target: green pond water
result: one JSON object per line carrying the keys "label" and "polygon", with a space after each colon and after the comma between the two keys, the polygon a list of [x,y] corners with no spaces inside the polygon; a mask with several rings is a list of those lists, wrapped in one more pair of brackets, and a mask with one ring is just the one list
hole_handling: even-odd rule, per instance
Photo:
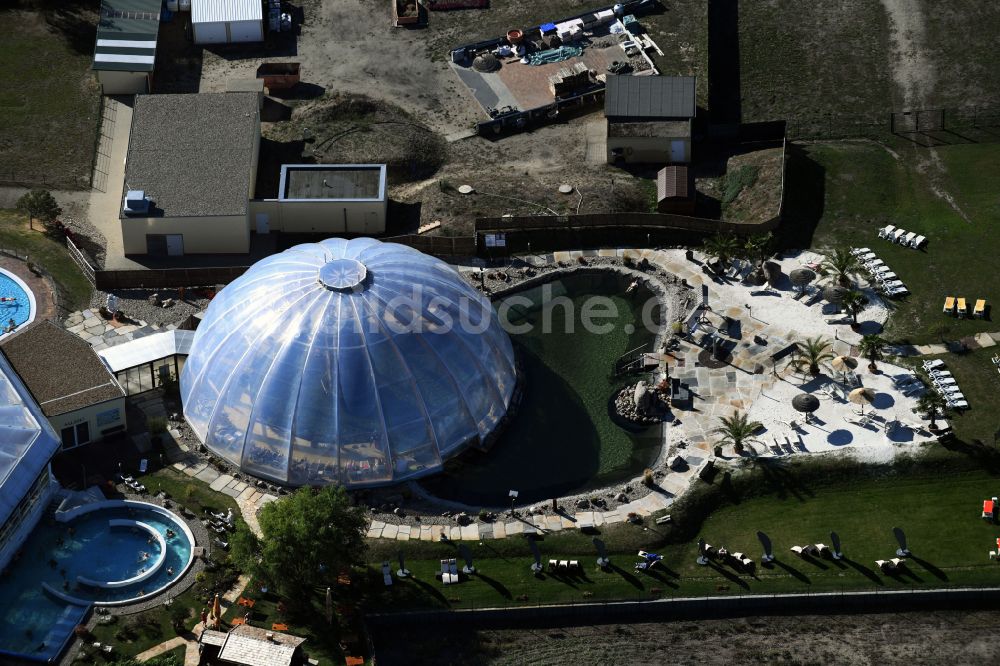
{"label": "green pond water", "polygon": [[[652,295],[643,288],[626,296],[627,279],[609,271],[574,275],[549,283],[552,297],[562,296],[572,304],[571,308],[552,302],[543,308],[541,286],[517,294],[531,299],[532,305],[512,307],[508,320],[515,325],[530,324],[531,331],[512,333],[511,337],[523,372],[523,397],[516,415],[488,452],[469,450],[446,464],[443,472],[421,482],[436,496],[490,508],[509,505],[508,490],[519,490],[518,503],[533,502],[577,493],[635,477],[656,460],[662,439],[661,426],[629,431],[611,419],[612,397],[622,386],[635,381],[635,377],[612,378],[616,358],[644,344],[650,351],[655,334],[642,325],[642,306]],[[585,301],[594,296],[604,297],[603,303],[592,307],[601,312],[610,312],[607,303],[613,304],[614,316],[590,319],[610,329],[607,333],[586,332],[582,323]],[[566,333],[569,319],[574,333]],[[503,313],[500,301],[494,305]],[[551,326],[542,326],[547,318]]]}

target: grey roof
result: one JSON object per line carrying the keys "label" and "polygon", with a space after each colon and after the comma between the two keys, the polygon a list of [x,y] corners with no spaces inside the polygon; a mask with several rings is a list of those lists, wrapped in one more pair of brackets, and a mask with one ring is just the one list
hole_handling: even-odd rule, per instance
{"label": "grey roof", "polygon": [[227,634],[218,656],[219,660],[247,666],[287,666],[292,663],[296,650],[306,639],[246,625],[239,625]]}
{"label": "grey roof", "polygon": [[116,70],[138,72],[151,72],[154,68],[160,13],[161,0],[103,0],[98,24],[93,66],[93,70]]}
{"label": "grey roof", "polygon": [[125,175],[126,189],[144,190],[153,202],[154,210],[151,216],[164,217],[246,215],[252,184],[251,171],[259,128],[258,95],[252,92],[219,93],[138,95],[135,99]]}
{"label": "grey roof", "polygon": [[125,396],[124,391],[89,344],[77,336],[50,321],[37,321],[0,342],[0,349],[41,408],[45,416],[52,417]]}
{"label": "grey roof", "polygon": [[385,198],[386,165],[282,165],[279,198],[289,200],[304,199],[327,200],[380,200]]}
{"label": "grey roof", "polygon": [[609,118],[693,118],[696,114],[696,77],[611,75],[607,77],[605,100],[605,115]]}

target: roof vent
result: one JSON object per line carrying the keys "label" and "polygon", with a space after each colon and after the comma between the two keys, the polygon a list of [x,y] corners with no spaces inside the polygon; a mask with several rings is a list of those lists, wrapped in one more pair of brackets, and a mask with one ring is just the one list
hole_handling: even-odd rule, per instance
{"label": "roof vent", "polygon": [[123,209],[124,215],[138,215],[148,213],[150,206],[150,201],[143,190],[129,190],[126,194]]}

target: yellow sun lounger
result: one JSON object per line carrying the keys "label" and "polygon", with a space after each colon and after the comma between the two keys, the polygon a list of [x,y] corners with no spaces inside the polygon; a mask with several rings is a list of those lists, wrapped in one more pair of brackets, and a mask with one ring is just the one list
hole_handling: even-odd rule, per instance
{"label": "yellow sun lounger", "polygon": [[974,316],[981,318],[985,316],[985,309],[986,303],[985,299],[978,299],[975,304],[974,311]]}
{"label": "yellow sun lounger", "polygon": [[953,314],[955,307],[955,297],[950,296],[946,298],[943,309],[943,313]]}
{"label": "yellow sun lounger", "polygon": [[964,297],[958,297],[957,300],[957,310],[959,318],[964,318],[967,314],[967,310],[966,301]]}

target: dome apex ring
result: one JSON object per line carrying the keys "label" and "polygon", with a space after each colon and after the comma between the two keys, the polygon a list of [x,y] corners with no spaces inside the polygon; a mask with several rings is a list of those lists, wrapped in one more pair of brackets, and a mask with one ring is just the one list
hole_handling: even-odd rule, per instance
{"label": "dome apex ring", "polygon": [[338,291],[350,290],[362,284],[367,277],[367,267],[362,263],[354,259],[342,258],[332,260],[322,265],[318,271],[318,281],[328,289]]}

